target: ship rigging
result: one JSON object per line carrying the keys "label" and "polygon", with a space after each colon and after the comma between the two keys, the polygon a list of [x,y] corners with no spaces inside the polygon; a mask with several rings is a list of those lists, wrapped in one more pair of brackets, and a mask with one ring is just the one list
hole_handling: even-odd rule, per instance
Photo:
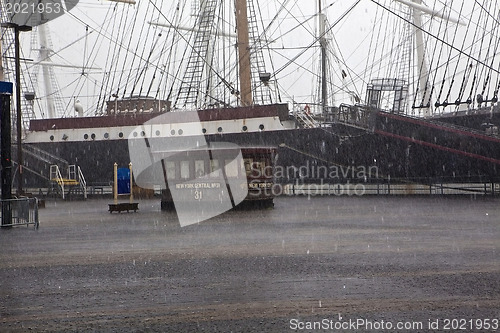
{"label": "ship rigging", "polygon": [[[500,124],[490,115],[491,131],[478,133],[477,129],[457,128],[428,119],[445,114],[461,112],[464,107],[467,113],[486,107],[493,111],[496,106],[499,82],[498,67],[498,21],[489,13],[500,11],[495,1],[485,0],[481,7],[463,1],[425,7],[419,2],[375,0],[369,2],[355,1],[348,4],[316,2],[307,14],[297,2],[267,3],[267,10],[256,1],[205,0],[201,1],[178,1],[168,11],[153,1],[141,2],[134,6],[113,4],[101,28],[88,28],[110,42],[103,53],[98,42],[87,49],[86,68],[98,60],[104,60],[105,73],[95,82],[97,93],[91,110],[93,117],[33,120],[25,143],[64,154],[66,159],[86,160],[93,171],[110,158],[126,154],[126,138],[137,137],[173,142],[200,135],[210,142],[227,141],[239,144],[280,146],[280,162],[284,165],[301,163],[313,156],[315,164],[379,166],[389,180],[422,177],[449,177],[460,179],[471,177],[496,177],[500,158],[495,147],[499,142],[492,129]],[[94,162],[78,155],[80,151],[98,157]],[[362,20],[352,18],[368,13],[372,19]],[[105,180],[108,175],[104,171],[97,176]],[[104,27],[112,29],[113,34],[104,33]],[[335,7],[336,20],[329,20]],[[306,68],[306,63],[314,63],[312,69]],[[369,38],[354,38],[366,33]],[[341,38],[340,31],[349,32]]]}

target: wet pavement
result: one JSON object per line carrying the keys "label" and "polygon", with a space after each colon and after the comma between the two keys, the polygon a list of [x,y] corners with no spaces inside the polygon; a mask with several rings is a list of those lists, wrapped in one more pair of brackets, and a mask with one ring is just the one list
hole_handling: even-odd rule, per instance
{"label": "wet pavement", "polygon": [[309,331],[352,332],[500,331],[500,200],[491,198],[447,197],[326,197],[284,197],[276,199],[274,209],[231,211],[201,223],[181,228],[174,213],[161,212],[159,200],[140,200],[138,213],[110,214],[107,209],[112,200],[48,201],[45,208],[40,210],[40,228],[20,227],[0,230],[0,332],[48,331],[149,332],[279,332]]}

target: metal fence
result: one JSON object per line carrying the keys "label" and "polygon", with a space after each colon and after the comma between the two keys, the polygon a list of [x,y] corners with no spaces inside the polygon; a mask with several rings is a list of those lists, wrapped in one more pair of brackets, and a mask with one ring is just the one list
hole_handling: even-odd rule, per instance
{"label": "metal fence", "polygon": [[18,199],[4,199],[0,200],[1,207],[0,224],[1,227],[8,227],[22,225],[27,225],[33,224],[36,230],[39,226],[38,205],[38,200],[35,198],[20,198]]}
{"label": "metal fence", "polygon": [[295,182],[281,183],[276,191],[275,195],[283,195],[287,196],[294,195],[319,196],[329,195],[336,196],[391,195],[466,195],[493,196],[500,196],[500,183],[496,182],[464,182],[460,183],[442,182],[437,182],[428,184],[414,183],[368,182],[350,182],[329,183],[322,181],[307,183],[297,181]]}

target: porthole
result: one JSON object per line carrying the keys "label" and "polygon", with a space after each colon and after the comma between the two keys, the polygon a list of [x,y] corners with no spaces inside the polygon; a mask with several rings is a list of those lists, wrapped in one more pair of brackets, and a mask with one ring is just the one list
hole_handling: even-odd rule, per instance
{"label": "porthole", "polygon": [[260,124],[259,127],[260,130],[264,130],[264,128],[265,128],[263,124]]}
{"label": "porthole", "polygon": [[119,138],[123,138],[124,135],[123,132],[121,132],[118,134]]}
{"label": "porthole", "polygon": [[141,131],[141,135],[143,138],[146,134],[144,131]]}
{"label": "porthole", "polygon": [[88,134],[84,134],[84,139],[87,140],[88,140],[89,136]]}
{"label": "porthole", "polygon": [[204,134],[207,132],[206,128],[203,128],[202,131],[203,135]]}
{"label": "porthole", "polygon": [[173,128],[170,133],[172,134],[170,135],[175,135],[175,131]]}
{"label": "porthole", "polygon": [[157,131],[155,132],[156,136],[160,136],[160,134],[161,134],[159,130],[155,130]]}
{"label": "porthole", "polygon": [[136,137],[137,137],[138,133],[137,135],[137,132],[133,132],[133,136]]}
{"label": "porthole", "polygon": [[218,131],[220,134],[223,130],[222,127],[218,127]]}
{"label": "porthole", "polygon": [[96,136],[93,132],[91,135],[91,139],[94,140],[95,140]]}
{"label": "porthole", "polygon": [[50,137],[50,141],[54,141],[54,137],[52,134]]}
{"label": "porthole", "polygon": [[248,127],[247,126],[243,126],[242,129],[245,133],[246,132],[248,131]]}
{"label": "porthole", "polygon": [[183,130],[181,129],[179,129],[178,132],[179,135],[182,135],[183,134]]}
{"label": "porthole", "polygon": [[107,133],[104,133],[104,137],[105,139],[109,139],[109,133],[105,132]]}

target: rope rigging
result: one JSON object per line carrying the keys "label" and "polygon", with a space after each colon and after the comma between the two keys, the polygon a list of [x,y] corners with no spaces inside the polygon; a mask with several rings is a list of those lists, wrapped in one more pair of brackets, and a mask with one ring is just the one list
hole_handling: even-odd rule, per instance
{"label": "rope rigging", "polygon": [[[126,71],[127,62],[129,54],[130,53],[126,52],[125,57],[123,61],[122,68],[118,82],[121,83],[123,82],[123,76]],[[136,26],[138,14],[139,14],[139,10],[138,9],[134,11],[133,19],[129,29],[130,32],[134,31]],[[133,72],[132,70],[127,70],[128,74],[127,77],[126,82],[129,82],[131,80],[131,76]],[[133,34],[131,32],[129,35],[128,41],[127,45],[131,45],[132,43]],[[123,100],[125,98],[127,86],[125,86],[121,95]],[[136,57],[132,57],[132,62],[129,69],[130,69],[134,67]],[[140,34],[141,36],[145,25],[141,23],[140,27],[141,26]],[[138,48],[138,44],[135,48],[137,50]],[[139,7],[140,5],[142,3],[139,3]],[[118,96],[118,91],[117,94]]]}
{"label": "rope rigging", "polygon": [[[456,109],[458,109],[459,105],[464,103],[469,104],[471,103],[471,99],[468,99],[464,102],[461,101],[465,92],[467,83],[469,81],[472,71],[473,65],[471,61],[470,56],[467,56],[467,60],[466,69],[463,76],[461,86],[458,93],[458,96],[454,104],[456,105]],[[471,24],[471,23],[470,19],[467,25],[467,33],[469,32]],[[478,29],[475,29],[474,32],[473,40],[475,40]],[[462,46],[463,49],[465,45],[465,39],[464,37],[464,42]],[[476,4],[476,2],[473,7],[473,11],[474,11]],[[458,66],[458,61],[457,63],[457,68]]]}
{"label": "rope rigging", "polygon": [[[142,49],[141,58],[143,58],[147,48],[147,43],[150,39],[150,35],[152,34],[157,37],[152,44],[151,42],[151,47],[145,62],[140,72],[138,72],[135,80],[132,86],[132,90],[130,94],[131,98],[134,94],[135,88],[136,88],[142,76],[142,82],[140,86],[139,93],[141,97],[143,89],[146,76],[145,74],[151,61],[151,57],[153,53],[160,38],[157,34],[158,26],[147,25],[148,27],[146,37],[145,36]],[[151,22],[153,19],[155,12],[154,10],[151,10]],[[149,1],[147,4],[147,8],[146,12],[148,12],[150,7]],[[137,44],[139,48],[139,40]],[[142,36],[142,33],[139,35]]]}
{"label": "rope rigging", "polygon": [[[453,31],[449,31],[445,24],[440,22],[438,31],[434,33],[431,28],[424,29],[379,1],[372,0],[373,3],[408,24],[421,31],[429,40],[425,43],[428,49],[433,48],[430,58],[431,75],[428,76],[428,83],[419,80],[415,92],[430,89],[429,101],[434,94],[434,90],[438,89],[433,106],[438,107],[446,107],[450,105],[471,104],[474,91],[478,91],[477,95],[482,97],[481,102],[496,102],[497,90],[491,80],[500,81],[499,76],[500,72],[495,63],[493,56],[498,53],[499,41],[493,34],[499,27],[498,22],[491,9],[493,5],[497,11],[496,1],[489,2],[489,6],[481,5],[479,9],[475,0],[474,8],[470,14],[464,14],[465,1],[461,2],[458,13],[459,17],[464,17],[468,19],[467,29],[466,33],[459,33],[459,22],[455,25]],[[421,94],[420,107],[415,93],[412,108],[422,108],[430,106],[423,97],[427,93]],[[448,17],[454,10],[450,3],[445,3],[444,17]],[[456,79],[458,75],[462,75],[460,87],[456,85]],[[488,98],[485,94],[494,88],[493,98]],[[470,41],[474,23],[476,30],[472,41]],[[461,100],[469,89],[469,96],[466,101]],[[480,17],[476,23],[472,21],[475,17]],[[475,48],[479,48],[477,52],[473,52]],[[452,95],[458,95],[452,100]],[[487,15],[491,19],[484,19]],[[461,68],[463,73],[459,74]],[[451,35],[450,39],[446,35]]]}
{"label": "rope rigging", "polygon": [[[312,86],[320,80],[321,69],[317,67],[312,69],[305,63],[318,55],[318,40],[325,38],[332,48],[327,51],[327,76],[329,104],[332,93],[343,92],[360,102],[361,83],[365,87],[375,75],[401,78],[413,85],[412,109],[429,107],[432,96],[432,107],[444,107],[477,104],[496,102],[500,83],[500,64],[495,60],[500,48],[500,38],[495,35],[500,27],[497,2],[492,0],[481,2],[474,0],[471,13],[465,13],[464,1],[456,3],[460,10],[456,11],[450,6],[453,1],[433,2],[434,6],[445,5],[442,15],[446,16],[454,12],[464,18],[480,17],[476,21],[468,20],[465,34],[459,34],[459,24],[453,26],[430,17],[423,23],[426,28],[416,27],[407,13],[395,9],[382,0],[371,0],[375,5],[374,22],[382,28],[371,31],[372,39],[365,42],[363,53],[362,73],[351,71],[348,64],[351,59],[336,51],[339,47],[336,39],[331,34],[333,28],[349,14],[360,1],[356,1],[333,24],[328,26],[323,36],[318,36],[313,30],[311,21],[321,13],[305,17],[303,9],[290,0],[271,1],[274,10],[269,11],[268,20],[263,19],[261,4],[257,3],[256,11],[260,28],[256,38],[251,38],[250,52],[265,50],[283,58],[283,62],[276,62],[276,57],[264,57],[266,64],[270,66],[273,81],[291,78],[290,67],[301,69],[307,76],[306,84]],[[104,23],[97,26],[81,15],[69,14],[87,29],[82,38],[86,39],[80,76],[72,96],[79,96],[88,80],[97,81],[92,78],[89,68],[97,60],[105,63],[105,73],[96,85],[95,97],[97,101],[96,112],[104,110],[111,97],[125,99],[143,95],[151,97],[172,100],[182,82],[182,73],[187,65],[188,54],[194,49],[194,35],[178,28],[183,23],[181,18],[188,16],[187,1],[179,0],[171,5],[171,10],[165,10],[158,1],[150,0],[132,6],[114,5],[108,7]],[[234,44],[230,39],[222,37],[219,45],[211,45],[213,53],[203,66],[208,69],[203,75],[204,84],[197,88],[197,92],[205,105],[218,104],[228,105],[235,101],[238,88]],[[406,55],[401,49],[407,42],[404,36],[397,38],[392,30],[385,34],[382,27],[394,26],[394,21],[398,21],[423,32],[426,49],[421,63]],[[305,36],[314,36],[314,40],[292,54],[292,47],[277,47],[273,43],[280,40],[272,35],[283,30],[281,38],[299,34],[299,28]],[[232,14],[228,6],[221,6],[214,25],[216,31],[229,31],[234,28],[234,22],[222,19],[227,14]],[[169,22],[169,29],[162,29],[159,25],[147,24],[141,21],[141,17],[152,22],[162,20]],[[291,28],[286,30],[279,19],[282,15],[290,18]],[[265,86],[261,80],[253,81],[252,90]],[[276,94],[281,94],[283,86],[282,82],[276,82]],[[303,80],[294,78],[285,84],[299,85]],[[422,62],[429,63],[430,70],[424,76]],[[102,52],[104,40],[109,43],[109,50]],[[347,68],[337,71],[332,71],[333,66]],[[91,42],[96,34],[99,38],[92,46]],[[332,1],[324,10],[336,4]],[[93,95],[87,91],[86,96]]]}
{"label": "rope rigging", "polygon": [[[498,50],[500,38],[496,38],[495,42],[493,43],[492,42],[494,35],[490,33],[490,43],[488,48],[486,60],[489,56],[491,58],[490,69],[487,70],[486,77],[483,84],[483,88],[480,95],[484,103],[489,102],[496,102],[496,95],[491,99],[488,98],[488,96],[484,97],[485,91],[489,87],[491,83],[490,79],[492,75],[492,70],[494,63],[495,55],[498,54]],[[498,20],[493,20],[495,21],[495,25],[491,31],[497,31],[500,25]],[[490,56],[490,50],[491,44],[495,44],[494,45],[493,50]],[[493,16],[488,15],[488,19]],[[478,99],[478,104],[480,104]]]}
{"label": "rope rigging", "polygon": [[[435,105],[437,107],[442,106],[446,107],[449,103],[448,104],[449,97],[455,81],[455,77],[459,63],[462,53],[458,53],[458,59],[456,62],[456,64],[451,83],[449,84],[449,88],[446,96],[444,100],[440,105],[438,102],[441,97],[441,93],[444,87],[444,83],[446,79],[447,72],[450,65],[451,64],[452,52],[450,52],[448,56],[448,59],[446,63],[446,68],[443,74],[443,84],[441,88],[440,93]],[[457,23],[455,26],[455,30],[453,34],[453,39],[451,43],[454,44],[456,38],[459,25]],[[460,16],[462,13],[464,2],[462,2],[462,5],[460,9]],[[462,49],[464,48],[465,40],[467,38],[464,38],[462,44]],[[451,5],[449,10],[451,14]]]}

